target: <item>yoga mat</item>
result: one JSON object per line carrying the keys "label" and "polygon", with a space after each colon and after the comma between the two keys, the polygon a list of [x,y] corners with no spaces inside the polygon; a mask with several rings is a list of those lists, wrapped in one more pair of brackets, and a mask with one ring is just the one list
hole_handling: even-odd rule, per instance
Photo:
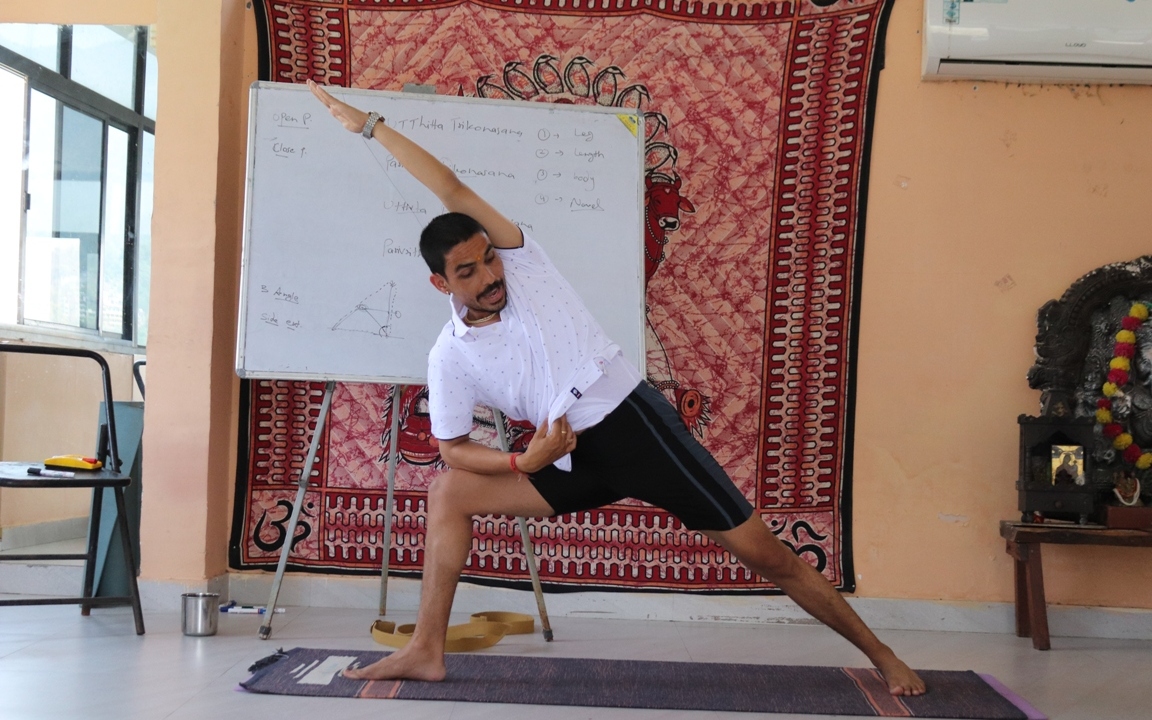
{"label": "yoga mat", "polygon": [[888,694],[886,685],[875,669],[853,668],[556,658],[464,654],[447,656],[448,678],[442,682],[349,680],[339,672],[350,665],[365,666],[385,656],[384,652],[297,648],[280,652],[254,665],[254,674],[240,685],[251,692],[293,695],[582,706],[901,717],[965,718],[995,720],[1044,720],[1044,716],[998,682],[969,671],[918,671],[931,688],[924,696],[895,698]]}

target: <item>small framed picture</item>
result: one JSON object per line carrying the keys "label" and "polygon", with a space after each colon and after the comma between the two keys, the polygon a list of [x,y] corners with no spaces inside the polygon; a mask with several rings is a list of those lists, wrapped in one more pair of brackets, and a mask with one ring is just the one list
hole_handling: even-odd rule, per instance
{"label": "small framed picture", "polygon": [[1051,450],[1051,481],[1053,485],[1084,485],[1086,481],[1084,471],[1084,447],[1077,445],[1052,445]]}

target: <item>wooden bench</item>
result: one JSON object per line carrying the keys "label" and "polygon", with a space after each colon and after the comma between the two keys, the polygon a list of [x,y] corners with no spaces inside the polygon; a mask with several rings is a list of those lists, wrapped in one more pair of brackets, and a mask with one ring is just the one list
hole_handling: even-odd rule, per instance
{"label": "wooden bench", "polygon": [[1001,521],[1000,534],[1007,542],[1006,552],[1015,559],[1015,616],[1017,637],[1032,637],[1034,649],[1050,650],[1050,640],[1043,580],[1041,545],[1045,543],[1081,545],[1106,545],[1136,547],[1152,547],[1152,532],[1098,528],[1088,528],[1071,525],[1055,524],[1050,525]]}

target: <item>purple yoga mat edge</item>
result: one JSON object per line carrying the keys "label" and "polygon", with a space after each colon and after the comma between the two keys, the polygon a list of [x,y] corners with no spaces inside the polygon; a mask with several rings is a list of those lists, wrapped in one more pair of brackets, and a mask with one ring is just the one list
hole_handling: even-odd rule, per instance
{"label": "purple yoga mat edge", "polygon": [[980,677],[1007,700],[1012,703],[1026,715],[1029,720],[1049,720],[1049,718],[1038,710],[1022,697],[1013,691],[992,675],[981,673],[976,673]]}

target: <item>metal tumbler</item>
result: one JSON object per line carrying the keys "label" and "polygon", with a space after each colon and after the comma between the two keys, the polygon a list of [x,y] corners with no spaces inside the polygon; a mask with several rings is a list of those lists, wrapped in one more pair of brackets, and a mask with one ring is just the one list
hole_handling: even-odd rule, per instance
{"label": "metal tumbler", "polygon": [[219,593],[184,593],[182,597],[182,622],[183,634],[187,636],[210,636],[216,634],[218,625],[219,609]]}

